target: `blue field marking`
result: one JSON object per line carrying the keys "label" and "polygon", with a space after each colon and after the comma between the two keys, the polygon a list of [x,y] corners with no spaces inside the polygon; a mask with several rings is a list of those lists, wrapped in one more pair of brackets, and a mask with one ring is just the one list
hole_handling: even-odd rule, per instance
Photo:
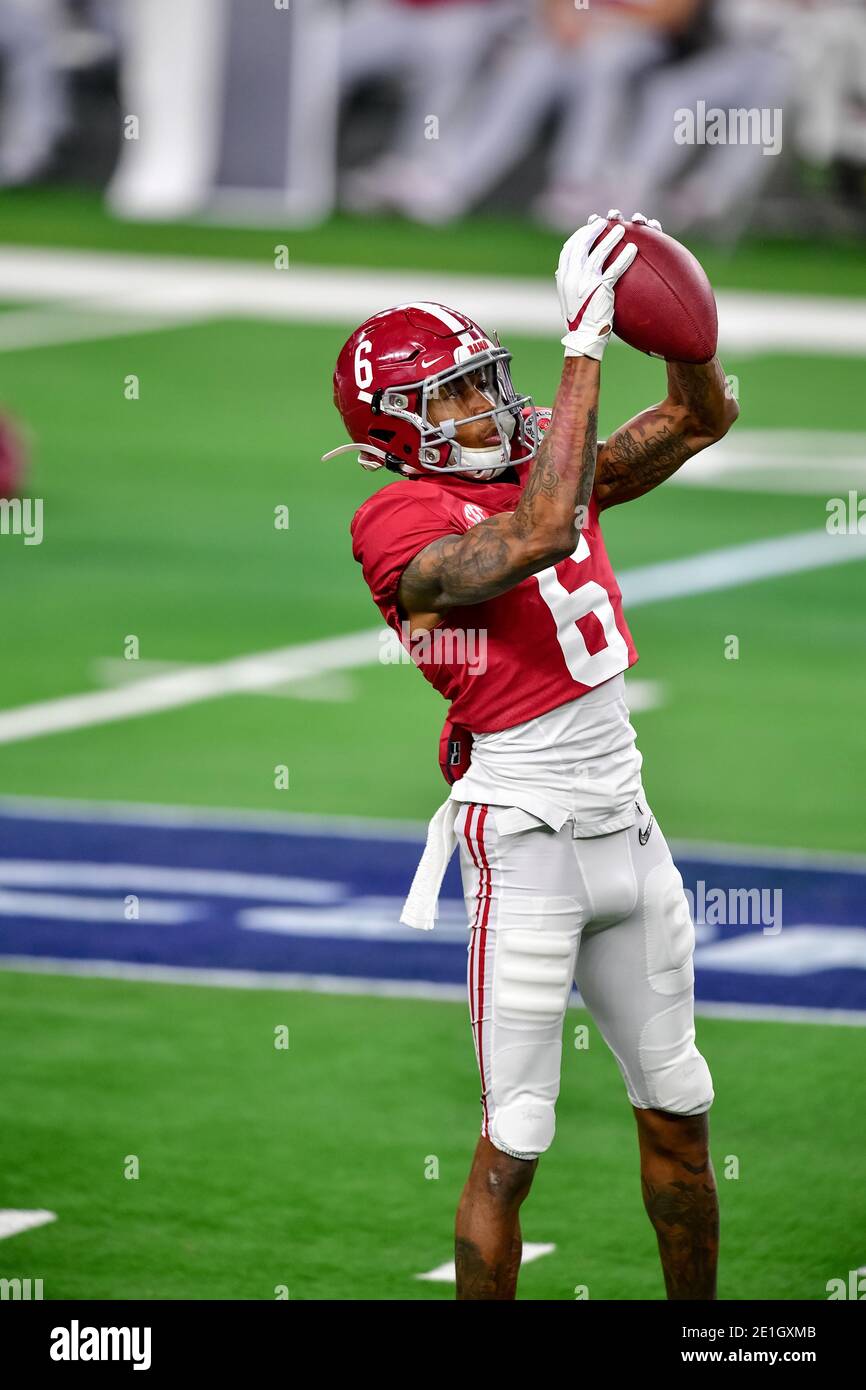
{"label": "blue field marking", "polygon": [[[447,873],[436,930],[424,933],[399,925],[399,913],[419,856],[423,837],[411,828],[344,823],[237,820],[196,813],[68,808],[43,803],[38,811],[6,801],[0,807],[0,957],[124,963],[219,971],[227,970],[463,985],[468,937],[456,856]],[[706,1003],[866,1011],[866,862],[818,857],[808,862],[783,854],[692,846],[681,848],[676,860],[697,908],[696,997]]]}

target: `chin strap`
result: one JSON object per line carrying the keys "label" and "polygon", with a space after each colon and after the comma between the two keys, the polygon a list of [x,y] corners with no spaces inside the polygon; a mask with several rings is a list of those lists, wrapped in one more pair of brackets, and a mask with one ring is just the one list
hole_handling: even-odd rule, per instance
{"label": "chin strap", "polygon": [[476,476],[483,471],[487,476],[478,480],[482,481],[497,476],[510,466],[510,444],[516,428],[516,422],[511,414],[497,412],[493,417],[494,424],[500,439],[500,445],[486,448],[473,448],[460,445],[459,458],[461,463],[465,460],[474,466],[470,471]]}
{"label": "chin strap", "polygon": [[476,470],[485,471],[492,470],[501,471],[509,466],[509,461],[505,457],[505,452],[501,447],[484,449],[469,448],[461,447],[460,462],[466,461],[474,466],[469,471],[475,472]]}
{"label": "chin strap", "polygon": [[[390,467],[389,461],[391,457],[386,451],[374,445],[366,444],[351,443],[339,446],[321,456],[321,461],[326,461],[346,453],[355,453],[360,466],[368,471],[374,471],[382,467]],[[376,458],[364,458],[365,454],[374,455]]]}

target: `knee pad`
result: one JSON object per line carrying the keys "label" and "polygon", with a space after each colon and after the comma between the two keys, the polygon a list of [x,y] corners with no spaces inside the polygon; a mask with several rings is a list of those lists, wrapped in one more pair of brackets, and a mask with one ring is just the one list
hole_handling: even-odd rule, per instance
{"label": "knee pad", "polygon": [[559,1091],[563,1020],[573,978],[575,941],[565,932],[514,928],[499,929],[496,940],[494,1046],[492,1061],[492,1113],[488,1134],[495,1147],[515,1158],[533,1159],[550,1147],[555,1132],[555,1104]]}
{"label": "knee pad", "polygon": [[695,932],[681,876],[669,856],[647,873],[643,893],[643,912],[648,984],[657,995],[679,998],[646,1022],[640,1038],[639,1054],[646,1092],[638,1102],[641,1106],[683,1115],[698,1114],[709,1109],[715,1096],[708,1065],[695,1046],[693,993],[694,981],[693,959]]}
{"label": "knee pad", "polygon": [[496,983],[498,1016],[512,1024],[541,1025],[562,1020],[572,984],[574,944],[566,933],[508,928],[499,930],[497,941],[497,968]]}
{"label": "knee pad", "polygon": [[515,1158],[534,1159],[550,1147],[555,1133],[555,1111],[552,1103],[528,1096],[501,1107],[497,1107],[490,1130],[490,1140],[497,1148]]}
{"label": "knee pad", "polygon": [[684,1116],[701,1114],[710,1109],[714,1099],[714,1092],[710,1071],[702,1055],[695,1048],[691,1056],[683,1061],[677,1068],[664,1073],[657,1078],[657,1098],[653,1108]]}
{"label": "knee pad", "polygon": [[647,1093],[635,1102],[641,1107],[659,1109],[675,1114],[688,1115],[700,1114],[709,1109],[714,1099],[712,1080],[707,1063],[695,1046],[694,1029],[691,1023],[692,1007],[690,1001],[687,1005],[679,1004],[651,1019],[644,1028],[639,1048],[641,1065]]}
{"label": "knee pad", "polygon": [[644,930],[648,982],[654,991],[663,995],[674,995],[693,988],[694,981],[693,954],[695,942],[695,932],[681,876],[669,856],[647,873],[642,895]]}

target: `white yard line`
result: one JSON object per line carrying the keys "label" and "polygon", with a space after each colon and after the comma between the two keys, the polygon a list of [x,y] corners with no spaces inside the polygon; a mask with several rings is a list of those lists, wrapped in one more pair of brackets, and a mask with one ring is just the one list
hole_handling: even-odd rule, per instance
{"label": "white yard line", "polygon": [[784,927],[779,936],[747,933],[698,945],[693,959],[698,970],[731,970],[740,975],[747,974],[771,975],[775,977],[793,977],[827,970],[866,971],[866,928],[820,924],[799,923]]}
{"label": "white yard line", "polygon": [[[426,1272],[413,1276],[417,1280],[438,1283],[456,1284],[456,1268],[454,1260],[449,1260]],[[555,1252],[557,1246],[553,1243],[527,1242],[523,1243],[521,1259],[521,1267],[529,1264],[544,1256]]]}
{"label": "white yard line", "polygon": [[[385,629],[375,629],[155,675],[117,689],[66,696],[0,712],[0,744],[14,743],[51,734],[139,717],[224,696],[260,692],[293,680],[376,664],[380,657]],[[749,582],[866,559],[866,536],[832,536],[823,530],[774,538],[626,571],[620,581],[626,607],[632,609],[645,603],[738,587]]]}
{"label": "white yard line", "polygon": [[256,990],[291,991],[447,1002],[466,1003],[466,985],[404,980],[370,979],[326,975],[219,968],[170,966],[107,960],[0,955],[0,970],[19,972],[156,983]]}
{"label": "white yard line", "polygon": [[[323,834],[339,837],[416,843],[424,845],[428,822],[370,817],[331,816],[288,812],[272,812],[148,803],[100,801],[22,796],[0,796],[0,816],[79,823],[104,822],[114,825],[147,826],[176,829],[228,830],[234,832],[319,836]],[[864,855],[862,870],[866,873],[866,859]]]}
{"label": "white yard line", "polygon": [[262,691],[287,681],[376,663],[381,646],[379,628],[358,633],[177,670],[138,681],[116,690],[93,692],[45,701],[0,713],[0,744],[20,741],[47,734],[100,725],[181,707],[221,696]]}
{"label": "white yard line", "polygon": [[866,535],[832,535],[822,529],[727,547],[674,561],[654,564],[628,571],[621,576],[621,590],[626,610],[648,603],[738,587],[742,584],[858,561],[866,560]]}
{"label": "white yard line", "polygon": [[197,320],[197,316],[169,313],[131,312],[109,309],[92,309],[85,307],[45,305],[47,306],[0,313],[0,352],[14,352],[30,348],[36,348],[153,332],[184,326]]}
{"label": "white yard line", "polygon": [[[25,917],[91,923],[127,923],[129,919],[124,900],[119,897],[115,900],[84,895],[51,893],[9,892],[0,889],[0,916]],[[136,923],[143,926],[155,925],[168,926],[185,925],[201,915],[195,905],[158,899],[141,899],[137,906]]]}
{"label": "white yard line", "polygon": [[[0,300],[71,303],[85,310],[131,311],[185,318],[239,316],[273,320],[351,325],[388,305],[424,298],[456,305],[490,328],[506,332],[559,337],[561,329],[552,273],[544,278],[483,276],[439,272],[298,266],[279,271],[267,263],[6,246],[0,249]],[[768,352],[845,355],[866,353],[866,300],[721,290],[718,295],[721,348],[741,355]]]}
{"label": "white yard line", "polygon": [[[332,671],[322,675],[305,678],[291,678],[283,684],[266,687],[255,693],[282,698],[297,698],[323,703],[347,702],[354,697],[354,686],[344,673]],[[100,658],[93,664],[94,673],[101,684],[120,689],[142,678],[185,669],[196,669],[188,664],[169,661],[128,661],[123,658]],[[637,713],[658,707],[664,703],[662,683],[629,676],[628,689],[629,711]]]}
{"label": "white yard line", "polygon": [[463,899],[440,898],[433,943],[425,933],[416,932],[398,922],[405,898],[403,893],[397,897],[378,895],[347,897],[341,906],[320,908],[283,908],[279,907],[239,908],[233,919],[239,930],[285,935],[399,943],[410,946],[438,946],[467,941],[467,919]]}
{"label": "white yard line", "polygon": [[680,487],[704,487],[742,492],[763,492],[813,496],[822,499],[815,515],[825,517],[827,500],[834,495],[847,499],[848,489],[862,491],[866,472],[866,433],[859,432],[776,429],[745,429],[739,426],[724,438],[693,458],[669,480],[669,485]]}
{"label": "white yard line", "polygon": [[4,1239],[30,1229],[58,1220],[56,1213],[45,1209],[0,1209],[0,1239]]}
{"label": "white yard line", "polygon": [[[263,689],[261,694],[282,699],[289,698],[315,702],[346,703],[355,698],[356,690],[352,679],[341,672],[331,672],[326,675],[293,679],[281,686],[277,685]],[[154,676],[185,669],[194,669],[197,663],[157,660],[127,660],[121,657],[98,658],[91,666],[97,685],[116,688]],[[654,699],[658,692],[645,691],[644,698]],[[651,682],[643,682],[649,687]]]}
{"label": "white yard line", "polygon": [[[250,811],[234,808],[198,807],[152,803],[97,801],[19,796],[0,796],[0,816],[48,821],[187,829],[226,830],[237,833],[307,836],[401,842],[423,845],[428,829],[427,821],[393,820],[385,818],[319,815],[309,813]],[[675,840],[671,842],[676,857],[714,861],[727,864],[756,864],[785,867],[803,867],[834,872],[866,873],[866,855],[804,848],[743,845],[722,842]]]}
{"label": "white yard line", "polygon": [[125,892],[178,892],[217,897],[225,896],[326,906],[343,901],[346,891],[342,884],[318,879],[211,869],[181,868],[134,863],[112,863],[81,861],[0,859],[0,899],[4,886],[85,888]]}
{"label": "white yard line", "polygon": [[[404,980],[397,980],[201,967],[184,967],[99,960],[19,955],[0,955],[0,971],[132,981],[150,983],[257,990],[292,991],[438,1002],[454,1002],[466,1007],[466,985]],[[737,1021],[803,1023],[855,1027],[866,1027],[866,1011],[792,1007],[780,1005],[721,1004],[696,1000],[695,1016]],[[573,997],[568,1010],[583,1008],[582,1002]]]}

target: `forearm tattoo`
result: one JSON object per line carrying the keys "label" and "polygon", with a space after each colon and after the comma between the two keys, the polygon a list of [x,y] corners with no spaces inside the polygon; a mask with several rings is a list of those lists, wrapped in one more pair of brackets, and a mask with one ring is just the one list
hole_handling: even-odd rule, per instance
{"label": "forearm tattoo", "polygon": [[612,435],[599,451],[596,486],[599,504],[604,507],[630,500],[651,490],[667,479],[692,456],[724,434],[737,413],[737,407],[727,394],[725,377],[718,358],[707,364],[668,363],[668,397],[664,402],[644,412]]}
{"label": "forearm tattoo", "polygon": [[407,611],[420,613],[436,608],[446,587],[449,606],[480,602],[498,592],[500,578],[509,561],[510,547],[507,533],[511,514],[500,514],[473,527],[465,534],[446,535],[429,545],[410,562],[403,574],[400,587],[400,601]]}
{"label": "forearm tattoo", "polygon": [[640,417],[611,436],[599,452],[598,473],[599,500],[605,505],[624,502],[651,490],[672,475],[695,451],[680,419],[665,417],[659,408],[658,413],[649,413],[651,418]]}
{"label": "forearm tattoo", "polygon": [[409,563],[400,581],[399,602],[407,613],[424,614],[485,601],[496,596],[551,561],[544,554],[569,552],[577,540],[576,509],[588,507],[594,484],[597,452],[597,413],[598,371],[590,359],[571,359],[565,368],[555,404],[553,422],[544,437],[515,510],[487,518],[462,535],[447,535],[429,545]]}

